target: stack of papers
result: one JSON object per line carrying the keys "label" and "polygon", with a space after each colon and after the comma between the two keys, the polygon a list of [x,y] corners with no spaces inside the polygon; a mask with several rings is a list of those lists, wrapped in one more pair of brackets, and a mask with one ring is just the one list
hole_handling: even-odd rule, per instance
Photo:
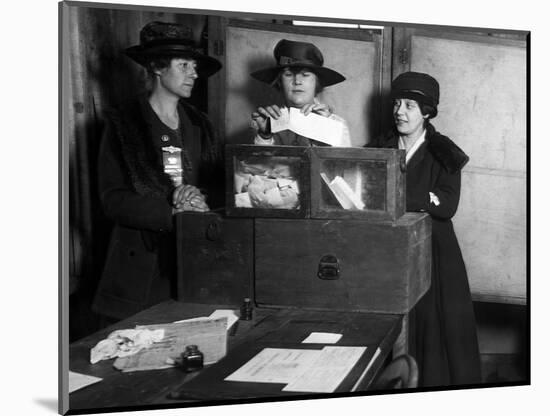
{"label": "stack of papers", "polygon": [[227,351],[227,332],[239,319],[238,310],[221,309],[215,311],[208,317],[203,317],[188,319],[171,323],[138,326],[134,329],[127,329],[114,331],[105,339],[92,348],[90,360],[92,364],[105,359],[115,358],[114,367],[125,372],[158,369],[173,367],[187,345],[197,345],[199,349],[204,355],[204,365],[212,364],[225,356]]}
{"label": "stack of papers", "polygon": [[161,328],[165,330],[165,336],[161,342],[156,343],[132,356],[117,358],[114,363],[114,367],[124,372],[160,369],[173,367],[187,345],[197,345],[199,350],[204,354],[204,365],[212,364],[225,356],[227,351],[227,317],[212,319],[200,319],[174,323],[140,326],[136,328],[154,330]]}

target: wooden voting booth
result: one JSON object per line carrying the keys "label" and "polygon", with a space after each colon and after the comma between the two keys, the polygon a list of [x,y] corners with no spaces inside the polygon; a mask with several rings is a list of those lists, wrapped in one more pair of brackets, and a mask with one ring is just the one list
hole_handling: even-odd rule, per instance
{"label": "wooden voting booth", "polygon": [[411,70],[430,73],[439,81],[441,88],[439,112],[433,123],[437,130],[450,137],[471,157],[462,174],[462,192],[460,205],[453,220],[466,265],[473,298],[480,301],[525,304],[527,295],[527,221],[527,151],[527,38],[523,33],[506,34],[468,29],[388,27],[377,30],[306,27],[214,17],[209,20],[209,33],[212,50],[224,63],[224,69],[209,84],[209,111],[226,143],[252,143],[252,134],[249,127],[251,111],[259,105],[275,102],[280,98],[272,88],[251,78],[249,73],[273,63],[272,51],[277,41],[283,38],[312,42],[323,51],[326,65],[346,75],[346,81],[326,89],[321,98],[349,122],[353,146],[362,146],[391,126],[391,103],[388,97],[391,81],[400,73]]}
{"label": "wooden voting booth", "polygon": [[324,65],[341,73],[347,78],[345,82],[326,88],[319,97],[334,109],[335,113],[344,117],[349,125],[353,146],[361,146],[366,144],[366,139],[376,134],[380,129],[379,123],[381,112],[381,71],[383,46],[381,33],[369,31],[347,30],[335,30],[266,23],[234,19],[214,18],[210,20],[210,35],[214,46],[213,52],[224,52],[216,57],[223,61],[224,67],[221,74],[209,84],[209,111],[216,120],[222,136],[227,143],[252,143],[253,134],[250,128],[250,114],[257,106],[276,103],[281,105],[281,98],[278,92],[270,86],[252,78],[250,73],[263,68],[274,65],[273,49],[279,40],[286,39],[313,43],[322,51],[324,58]]}

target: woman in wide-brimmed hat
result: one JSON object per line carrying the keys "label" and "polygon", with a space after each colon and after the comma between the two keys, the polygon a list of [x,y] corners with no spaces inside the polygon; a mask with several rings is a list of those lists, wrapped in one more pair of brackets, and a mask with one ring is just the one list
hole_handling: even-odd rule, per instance
{"label": "woman in wide-brimmed hat", "polygon": [[109,317],[120,319],[171,296],[175,275],[175,248],[173,230],[173,215],[182,211],[207,211],[217,195],[223,195],[223,167],[220,150],[207,117],[185,100],[190,97],[197,77],[209,77],[221,68],[221,63],[203,53],[193,38],[191,29],[178,24],[151,21],[140,31],[140,44],[126,49],[125,54],[146,70],[150,84],[148,93],[126,102],[123,106],[108,113],[105,132],[99,156],[99,192],[104,211],[114,222],[106,263],[94,302],[94,310]]}
{"label": "woman in wide-brimmed hat", "polygon": [[380,140],[379,147],[399,148],[406,150],[407,178],[406,201],[407,211],[418,211],[430,214],[432,221],[432,262],[431,285],[428,291],[420,300],[410,314],[411,349],[419,365],[420,385],[424,387],[481,383],[480,359],[474,313],[465,265],[453,227],[452,220],[459,204],[461,181],[461,170],[468,161],[468,156],[450,139],[436,131],[430,121],[438,114],[439,94],[439,83],[429,74],[414,72],[407,72],[398,76],[392,83],[391,96],[394,102],[393,113],[395,128]]}
{"label": "woman in wide-brimmed hat", "polygon": [[274,49],[275,65],[252,73],[251,76],[256,79],[272,86],[283,93],[284,107],[280,107],[276,104],[258,107],[252,114],[253,126],[256,132],[255,143],[266,145],[272,144],[308,146],[322,144],[287,130],[276,133],[271,132],[269,119],[279,119],[282,109],[291,107],[298,108],[305,115],[313,113],[336,120],[343,123],[343,135],[340,145],[346,147],[351,145],[349,129],[344,119],[333,113],[329,106],[320,102],[317,96],[325,87],[337,84],[345,80],[344,76],[333,70],[324,66],[324,59],[320,50],[314,44],[283,39],[278,42]]}

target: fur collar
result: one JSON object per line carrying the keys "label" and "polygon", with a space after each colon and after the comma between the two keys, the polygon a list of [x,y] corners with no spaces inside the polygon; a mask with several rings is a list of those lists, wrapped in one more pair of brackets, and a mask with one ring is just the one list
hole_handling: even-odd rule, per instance
{"label": "fur collar", "polygon": [[[426,132],[426,136],[427,148],[430,152],[447,171],[452,174],[461,170],[468,162],[469,158],[452,140],[436,131],[432,124],[427,123]],[[398,148],[398,134],[394,129],[384,136],[376,143],[376,147]]]}
{"label": "fur collar", "polygon": [[[135,191],[141,195],[162,198],[169,197],[174,187],[169,177],[165,174],[159,154],[159,150],[154,147],[151,137],[150,107],[145,96],[141,96],[137,99],[128,102],[119,108],[111,110],[107,114],[113,128],[114,136],[118,143],[122,162]],[[221,153],[218,144],[215,139],[212,127],[206,116],[194,107],[180,100],[179,111],[185,112],[192,124],[200,127],[202,146],[201,160],[207,162],[214,162],[219,159]]]}

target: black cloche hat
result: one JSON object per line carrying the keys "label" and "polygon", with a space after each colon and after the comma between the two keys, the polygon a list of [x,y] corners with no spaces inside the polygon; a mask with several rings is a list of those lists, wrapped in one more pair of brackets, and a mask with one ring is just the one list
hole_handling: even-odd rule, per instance
{"label": "black cloche hat", "polygon": [[286,67],[300,67],[307,68],[316,74],[322,86],[325,87],[339,83],[346,79],[343,75],[333,70],[323,66],[324,60],[322,53],[316,46],[310,43],[281,39],[274,48],[274,54],[276,65],[251,73],[252,77],[258,80],[269,84],[273,84],[281,70]]}
{"label": "black cloche hat", "polygon": [[194,40],[191,28],[178,24],[155,21],[149,23],[142,28],[140,32],[140,44],[126,49],[126,55],[133,59],[137,63],[144,66],[152,59],[162,57],[172,57],[185,56],[196,60],[198,65],[198,70],[199,76],[209,77],[218,71],[222,66],[218,60],[205,54]]}
{"label": "black cloche hat", "polygon": [[436,79],[426,73],[414,72],[410,71],[401,74],[396,77],[392,83],[391,88],[391,98],[405,98],[412,99],[422,104],[431,106],[434,110],[430,116],[434,118],[437,114],[437,106],[439,103],[439,85]]}

